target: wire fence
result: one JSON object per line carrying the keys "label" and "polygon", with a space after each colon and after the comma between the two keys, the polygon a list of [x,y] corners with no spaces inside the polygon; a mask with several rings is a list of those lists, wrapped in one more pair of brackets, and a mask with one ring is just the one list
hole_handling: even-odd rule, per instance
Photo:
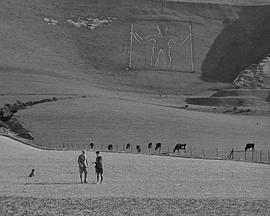
{"label": "wire fence", "polygon": [[232,148],[232,149],[226,148],[228,149],[215,148],[193,147],[187,144],[184,149],[174,150],[175,146],[163,145],[162,144],[157,148],[156,144],[150,147],[146,145],[126,144],[101,144],[87,143],[89,144],[82,143],[74,145],[66,143],[56,145],[54,144],[43,146],[49,149],[62,150],[70,151],[68,150],[77,150],[100,151],[104,152],[125,153],[141,154],[156,155],[171,156],[175,157],[196,158],[206,159],[227,160],[243,161],[265,163],[270,163],[270,149],[256,149],[247,151],[239,149]]}
{"label": "wire fence", "polygon": [[165,145],[161,143],[154,144],[150,143],[147,145],[139,145],[127,143],[128,144],[101,144],[91,143],[79,142],[75,144],[69,143],[61,143],[57,144],[53,143],[48,143],[44,145],[40,145],[34,141],[27,140],[13,135],[15,134],[1,132],[0,135],[8,137],[34,147],[46,150],[71,151],[78,151],[82,150],[93,151],[97,151],[119,153],[145,154],[148,155],[159,155],[175,157],[194,158],[206,159],[223,160],[245,161],[249,162],[264,163],[270,164],[270,149],[265,148],[263,149],[254,149],[250,150],[231,148],[232,149],[217,148],[193,147],[190,145],[186,145],[180,149],[176,149],[174,145]]}

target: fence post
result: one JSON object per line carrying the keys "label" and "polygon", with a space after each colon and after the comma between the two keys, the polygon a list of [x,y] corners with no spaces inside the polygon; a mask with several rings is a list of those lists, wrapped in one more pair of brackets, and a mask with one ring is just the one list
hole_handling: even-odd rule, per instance
{"label": "fence post", "polygon": [[262,162],[262,152],[260,148],[260,162]]}
{"label": "fence post", "polygon": [[268,162],[270,162],[270,153],[268,148]]}
{"label": "fence post", "polygon": [[116,144],[116,152],[118,152],[118,144]]}
{"label": "fence post", "polygon": [[205,155],[204,148],[202,148],[203,157],[205,158]]}
{"label": "fence post", "polygon": [[247,160],[246,151],[245,152],[245,160]]}
{"label": "fence post", "polygon": [[218,148],[216,148],[216,156],[218,159]]}
{"label": "fence post", "polygon": [[227,155],[227,159],[233,159],[234,155],[233,157],[234,151],[233,147],[232,149],[228,156]]}
{"label": "fence post", "polygon": [[170,147],[168,145],[168,155],[170,152]]}
{"label": "fence post", "polygon": [[189,145],[190,155],[192,158],[192,150],[190,146]]}
{"label": "fence post", "polygon": [[254,152],[256,151],[252,150],[252,162],[254,158]]}
{"label": "fence post", "polygon": [[231,154],[231,158],[233,161],[234,157],[234,148],[232,148]]}

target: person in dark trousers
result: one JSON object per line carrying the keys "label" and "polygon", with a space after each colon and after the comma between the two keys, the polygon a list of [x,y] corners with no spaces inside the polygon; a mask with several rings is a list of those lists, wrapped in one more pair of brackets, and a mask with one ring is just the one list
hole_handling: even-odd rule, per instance
{"label": "person in dark trousers", "polygon": [[[82,153],[81,156],[80,154],[78,158],[79,170],[81,183],[87,183],[87,171],[88,163],[85,155],[85,151],[83,150],[82,149]],[[82,176],[83,174],[84,172],[84,182]]]}
{"label": "person in dark trousers", "polygon": [[100,180],[100,185],[103,181],[103,169],[102,162],[102,158],[99,154],[101,153],[98,151],[96,153],[96,162],[92,162],[95,164],[95,168],[97,179],[97,183],[99,183],[99,176],[101,177]]}

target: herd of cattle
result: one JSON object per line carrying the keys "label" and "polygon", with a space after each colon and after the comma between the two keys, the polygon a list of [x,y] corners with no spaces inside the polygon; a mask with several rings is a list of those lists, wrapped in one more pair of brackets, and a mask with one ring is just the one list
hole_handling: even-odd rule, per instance
{"label": "herd of cattle", "polygon": [[[186,148],[187,144],[183,143],[184,144],[176,144],[173,150],[174,154],[177,150],[178,153],[180,150],[184,150],[184,152],[186,152]],[[245,153],[247,150],[251,150],[254,151],[254,148],[255,144],[253,143],[247,143],[245,147]],[[160,151],[161,149],[162,144],[160,143],[156,143],[155,146],[154,150],[156,151]],[[137,153],[140,153],[142,148],[141,147],[140,145],[136,145],[136,149]],[[113,145],[111,144],[110,143],[107,147],[108,151],[113,151]],[[153,148],[153,143],[148,143],[148,145],[147,147],[149,151]],[[127,143],[125,147],[126,150],[131,150],[131,144]],[[90,149],[92,149],[94,148],[94,144],[92,143],[90,143]]]}
{"label": "herd of cattle", "polygon": [[[178,152],[180,151],[178,150],[182,150],[186,151],[186,145],[188,144],[176,144],[173,150],[173,152],[179,151]],[[161,145],[163,144],[159,143],[156,143],[154,149],[156,151],[160,151],[161,149]],[[141,151],[141,147],[140,145],[136,145],[136,150],[139,154]],[[147,147],[149,151],[153,148],[153,143],[148,143],[148,147]],[[131,149],[131,145],[128,143],[125,148],[126,150],[130,150]],[[110,144],[109,146],[108,144],[108,151],[112,151],[113,147],[114,146]]]}
{"label": "herd of cattle", "polygon": [[[176,144],[173,150],[173,152],[179,151],[178,152],[181,150],[184,150],[186,153],[186,148],[187,144]],[[156,151],[160,151],[161,149],[162,144],[160,143],[156,143],[154,147],[155,152]],[[142,148],[141,147],[140,145],[136,145],[136,147],[135,147],[137,152],[140,153]],[[113,145],[111,144],[110,143],[107,147],[108,151],[113,151]],[[147,147],[149,151],[152,149],[153,149],[153,143],[148,143],[148,146]],[[126,144],[125,149],[127,150],[131,150],[131,144],[127,143],[129,144]],[[93,149],[94,148],[94,144],[92,143],[90,143],[90,149]]]}

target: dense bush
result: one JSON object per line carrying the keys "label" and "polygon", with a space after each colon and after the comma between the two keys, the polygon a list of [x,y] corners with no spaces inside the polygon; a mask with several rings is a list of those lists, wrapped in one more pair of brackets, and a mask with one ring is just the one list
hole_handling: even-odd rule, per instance
{"label": "dense bush", "polygon": [[1,108],[0,109],[0,127],[8,128],[9,129],[16,134],[21,137],[29,140],[33,140],[34,139],[30,133],[29,130],[25,129],[21,123],[14,117],[14,113],[15,113],[26,108],[34,105],[37,104],[49,102],[57,101],[58,99],[54,97],[50,99],[44,99],[37,101],[29,101],[24,103],[18,100],[13,104],[12,105],[8,104],[6,104]]}

